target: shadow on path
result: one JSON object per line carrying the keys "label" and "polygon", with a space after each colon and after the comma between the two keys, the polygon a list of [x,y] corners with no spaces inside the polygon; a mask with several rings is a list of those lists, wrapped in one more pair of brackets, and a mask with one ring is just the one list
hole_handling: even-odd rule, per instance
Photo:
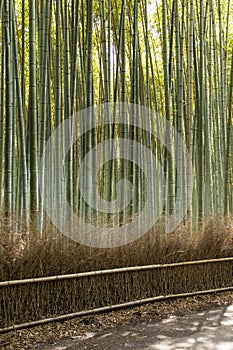
{"label": "shadow on path", "polygon": [[152,321],[142,322],[135,324],[121,325],[111,329],[96,333],[87,332],[82,336],[73,337],[73,339],[59,341],[54,345],[40,345],[35,349],[39,350],[91,350],[95,349],[108,350],[130,349],[141,350],[233,350],[233,303],[232,305],[213,308],[206,311],[197,312],[184,316],[171,316],[158,322]]}

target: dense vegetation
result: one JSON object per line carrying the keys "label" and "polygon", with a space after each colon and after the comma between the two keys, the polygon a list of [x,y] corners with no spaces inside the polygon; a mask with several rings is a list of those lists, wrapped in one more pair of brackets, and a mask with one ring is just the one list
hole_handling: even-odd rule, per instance
{"label": "dense vegetation", "polygon": [[[121,225],[138,215],[144,204],[146,196],[145,177],[136,164],[125,160],[107,162],[98,173],[98,187],[103,198],[112,201],[116,196],[116,183],[123,178],[130,180],[133,185],[132,200],[126,208],[114,214],[99,214],[85,203],[79,190],[78,173],[79,164],[90,148],[106,139],[124,137],[143,143],[154,153],[162,165],[167,189],[163,214],[166,218],[172,213],[181,191],[184,203],[191,203],[183,220],[195,223],[211,215],[229,215],[233,211],[232,172],[233,167],[232,116],[233,67],[233,9],[230,1],[197,1],[176,0],[170,1],[128,0],[55,0],[0,0],[1,29],[0,50],[1,54],[0,111],[0,201],[3,216],[10,224],[10,233],[21,230],[23,224],[32,222],[41,236],[48,227],[48,221],[43,208],[43,198],[39,194],[39,178],[43,177],[43,168],[39,167],[46,143],[58,125],[78,111],[91,106],[111,102],[126,102],[146,106],[159,114],[160,126],[150,114],[151,135],[131,126],[129,113],[125,111],[125,124],[116,123],[115,127],[100,127],[74,142],[64,164],[64,184],[68,201],[75,212],[93,223],[98,219],[106,225]],[[174,134],[170,134],[171,153],[153,136],[154,130],[164,132],[165,120],[169,121],[182,136],[190,156],[182,176],[182,188],[177,175]],[[59,204],[58,178],[51,182],[51,205],[55,202]],[[87,168],[87,190],[91,175]],[[57,149],[62,152],[62,141]],[[102,117],[96,113],[95,118]]]}
{"label": "dense vegetation", "polygon": [[[232,1],[155,0],[0,0],[0,275],[0,281],[12,280],[120,267],[177,262],[233,256],[233,147],[232,122],[233,72],[233,8]],[[99,276],[95,279],[88,278],[19,285],[2,284],[0,300],[0,327],[47,317],[155,296],[221,288],[232,288],[232,258],[222,261],[180,265],[154,271]],[[104,232],[103,239],[98,241],[98,231]],[[77,217],[83,224],[78,226]]]}

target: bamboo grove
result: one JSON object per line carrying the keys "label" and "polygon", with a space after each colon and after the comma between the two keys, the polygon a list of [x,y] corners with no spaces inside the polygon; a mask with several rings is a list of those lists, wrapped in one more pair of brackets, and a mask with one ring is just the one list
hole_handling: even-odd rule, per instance
{"label": "bamboo grove", "polygon": [[[233,8],[230,1],[156,0],[37,0],[0,0],[1,31],[0,51],[1,55],[0,108],[0,197],[1,211],[5,217],[17,216],[17,223],[27,223],[36,217],[39,222],[39,230],[42,235],[46,219],[39,191],[39,164],[47,141],[61,123],[75,113],[88,107],[105,103],[127,102],[148,107],[160,115],[161,126],[166,119],[173,125],[183,138],[191,158],[183,184],[185,195],[191,198],[186,218],[192,218],[193,223],[216,213],[227,215],[233,211],[233,179],[232,104],[233,82]],[[109,138],[127,137],[142,142],[152,150],[163,166],[167,183],[166,201],[163,210],[164,216],[170,216],[178,192],[176,171],[173,156],[148,133],[144,133],[126,124],[116,124],[115,128],[101,128],[87,134],[74,144],[66,158],[65,171],[65,182],[67,197],[72,209],[81,215],[89,215],[96,221],[96,212],[90,209],[83,199],[78,187],[78,174],[79,162],[95,144]],[[100,168],[97,187],[105,198],[111,201],[116,197],[116,183],[125,177],[132,183],[133,193],[130,205],[115,216],[108,213],[101,218],[107,225],[112,222],[119,225],[138,213],[143,206],[145,177],[139,167],[131,162],[116,159]],[[189,177],[189,167],[193,169],[193,189],[191,193]],[[60,197],[51,189],[51,203]],[[151,119],[151,128],[160,128],[155,122]],[[63,143],[56,145],[60,153]]]}

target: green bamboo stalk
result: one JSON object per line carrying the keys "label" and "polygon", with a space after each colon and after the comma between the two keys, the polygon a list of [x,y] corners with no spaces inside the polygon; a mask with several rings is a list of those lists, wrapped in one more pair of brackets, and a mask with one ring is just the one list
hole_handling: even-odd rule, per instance
{"label": "green bamboo stalk", "polygon": [[[55,105],[55,129],[61,124],[62,120],[62,75],[61,71],[62,69],[61,64],[62,66],[61,59],[61,22],[60,15],[61,1],[57,0],[55,6],[55,14],[56,32],[55,45],[56,43],[55,56],[55,75],[54,73],[55,87],[54,97]],[[55,178],[54,182],[55,192],[55,199],[56,207],[61,209],[61,189],[59,173],[59,168],[60,161],[62,154],[62,150],[63,140],[57,140],[55,147],[55,157],[54,162]],[[57,216],[58,224],[60,225],[62,219],[63,213],[59,212]]]}
{"label": "green bamboo stalk", "polygon": [[72,15],[73,13],[72,37],[71,58],[72,56],[71,65],[71,71],[72,77],[70,81],[71,87],[70,85],[71,97],[71,115],[73,115],[74,111],[75,94],[76,90],[77,80],[77,67],[78,63],[77,59],[78,55],[78,48],[79,28],[79,11],[80,13],[79,4],[79,0],[76,3],[72,2],[73,5],[72,9],[73,7]]}
{"label": "green bamboo stalk", "polygon": [[230,210],[230,202],[229,197],[231,197],[232,199],[231,188],[231,184],[232,184],[229,171],[230,163],[230,159],[232,163],[232,153],[230,153],[230,146],[232,138],[232,113],[233,91],[233,51],[232,49],[231,64],[231,73],[229,86],[228,103],[228,110],[227,131],[227,137],[225,161],[224,182],[224,213],[225,215],[229,214]]}
{"label": "green bamboo stalk", "polygon": [[221,116],[220,109],[221,100],[220,93],[221,87],[220,89],[219,67],[220,63],[217,48],[216,22],[214,8],[213,3],[214,2],[210,1],[210,14],[212,21],[212,33],[213,51],[214,83],[214,94],[215,100],[214,109],[215,117],[213,121],[214,135],[215,135],[214,140],[214,169],[215,174],[214,183],[214,187],[217,191],[214,191],[214,207],[215,211],[219,211],[222,206],[221,201],[222,203],[222,190],[221,190],[223,182],[222,181],[222,165],[221,167],[222,162],[221,143],[221,133],[220,120]]}
{"label": "green bamboo stalk", "polygon": [[[4,157],[4,95],[5,91],[4,87],[5,81],[5,37],[4,28],[5,24],[3,20],[2,22],[1,39],[2,46],[1,51],[1,77],[0,84],[1,82],[0,89],[0,164],[2,164]],[[3,201],[3,192],[4,194],[3,186],[4,174],[4,170],[1,166],[0,169],[0,204],[2,209]]]}
{"label": "green bamboo stalk", "polygon": [[[46,2],[43,6],[43,0],[41,3],[41,10],[40,17],[44,19],[41,22],[41,28],[39,28],[40,46],[39,45],[40,73],[40,83],[39,96],[40,94],[39,113],[38,118],[40,122],[38,133],[39,139],[38,138],[39,146],[39,159],[42,160],[44,150],[46,141],[47,140],[46,136],[47,112],[47,107],[48,103],[47,100],[47,96],[49,92],[48,76],[49,64],[49,53],[50,23],[50,13],[51,11],[50,6],[50,2],[46,1]],[[44,178],[44,170],[41,166],[40,171],[41,171],[40,178],[41,176],[40,186],[41,195],[40,200],[40,217],[39,221],[40,229],[40,236],[42,236],[43,226],[43,221],[44,213],[43,204]]]}
{"label": "green bamboo stalk", "polygon": [[12,171],[13,173],[12,165],[12,161],[13,141],[12,137],[13,121],[13,79],[12,72],[13,74],[12,65],[12,48],[10,31],[11,31],[10,24],[11,26],[10,17],[10,12],[12,9],[12,1],[10,0],[5,2],[4,12],[5,22],[5,26],[4,30],[5,34],[6,52],[6,90],[5,103],[6,117],[6,121],[5,128],[6,126],[5,139],[5,145],[7,145],[5,148],[5,171],[4,194],[4,208],[7,215],[11,214],[13,209],[12,196],[13,189],[12,186]]}
{"label": "green bamboo stalk", "polygon": [[38,123],[37,114],[37,80],[36,73],[37,69],[36,54],[36,24],[37,20],[36,15],[36,0],[28,0],[29,14],[29,90],[28,113],[28,118],[30,121],[29,125],[30,141],[30,207],[31,211],[32,219],[37,215],[38,211],[38,131],[37,127]]}
{"label": "green bamboo stalk", "polygon": [[203,156],[203,141],[204,119],[204,103],[205,99],[204,90],[204,54],[205,56],[204,47],[204,4],[203,0],[201,0],[200,5],[200,18],[199,33],[200,37],[199,58],[199,85],[200,93],[199,106],[197,118],[197,153],[196,157],[197,165],[197,180],[198,202],[198,218],[201,219],[204,217],[204,179]]}
{"label": "green bamboo stalk", "polygon": [[[21,44],[21,72],[25,72],[25,26],[26,28],[25,21],[25,0],[22,0],[21,10],[22,24]],[[21,90],[23,103],[24,109],[25,107],[25,75],[23,74],[21,74]],[[16,19],[15,20],[16,22]],[[24,112],[25,114],[25,111]]]}
{"label": "green bamboo stalk", "polygon": [[27,171],[26,148],[26,129],[25,116],[23,108],[23,99],[22,80],[20,80],[19,65],[19,59],[17,42],[16,37],[17,32],[16,31],[16,18],[14,12],[13,23],[13,49],[14,65],[16,90],[17,108],[18,143],[19,161],[19,184],[20,188],[18,188],[18,192],[19,200],[22,199],[22,210],[19,204],[19,212],[23,211],[23,220],[25,220],[26,227],[28,227],[29,221],[29,197],[28,190]]}
{"label": "green bamboo stalk", "polygon": [[2,18],[3,7],[4,5],[4,0],[0,0],[0,17]]}
{"label": "green bamboo stalk", "polygon": [[[121,9],[121,24],[120,29],[121,29],[120,33],[119,48],[121,63],[120,67],[121,69],[121,87],[120,102],[122,102],[122,109],[121,113],[126,123],[120,126],[119,134],[120,138],[127,138],[128,134],[127,115],[126,105],[127,99],[126,73],[126,1],[122,0]],[[125,162],[121,160],[120,165],[120,171],[119,173],[120,179],[128,179],[128,170],[125,166]],[[119,214],[119,225],[122,225],[127,215],[126,210],[121,210]],[[124,200],[124,193],[123,198]]]}
{"label": "green bamboo stalk", "polygon": [[192,213],[192,183],[191,185],[192,179],[192,141],[191,126],[193,118],[193,38],[194,16],[194,4],[192,0],[191,1],[187,0],[186,7],[187,8],[186,13],[186,19],[187,27],[186,31],[187,35],[186,40],[187,69],[187,98],[186,111],[187,115],[186,126],[186,141],[187,149],[189,156],[187,167],[187,203],[190,203],[187,210],[187,218],[189,221],[192,229],[192,220],[193,222]]}
{"label": "green bamboo stalk", "polygon": [[[168,59],[167,38],[167,27],[168,29],[167,20],[167,7],[166,0],[162,0],[162,52],[163,64],[164,84],[165,106],[165,113],[167,122],[172,122],[171,118],[170,101],[171,87],[169,83],[169,63]],[[174,203],[175,195],[174,190],[175,190],[174,186],[173,169],[173,155],[168,153],[167,148],[165,151],[165,172],[167,180],[167,194],[164,195],[167,197],[166,210],[166,215],[170,214],[174,208]],[[169,148],[171,149],[172,140],[171,132],[170,128],[165,130],[167,143]],[[170,49],[171,51],[171,44]]]}
{"label": "green bamboo stalk", "polygon": [[[206,191],[205,195],[206,209],[206,214],[212,214],[214,211],[213,187],[213,176],[212,161],[212,157],[213,129],[213,78],[212,61],[213,63],[212,56],[212,50],[209,46],[207,55],[205,55],[205,66],[208,73],[205,77],[205,84],[207,90],[205,94],[207,101],[207,106],[205,111],[206,117],[207,115],[204,134],[206,147],[205,162],[205,172],[207,180],[206,183]],[[210,18],[209,29],[209,33],[210,39],[212,36],[212,23]]]}
{"label": "green bamboo stalk", "polygon": [[[220,69],[220,117],[221,135],[222,133],[221,142],[221,149],[224,155],[225,152],[226,142],[226,112],[225,89],[225,83],[224,78],[225,68],[224,68],[226,60],[224,59],[223,46],[223,36],[222,15],[222,6],[220,0],[218,0],[217,7],[218,5],[218,17],[219,31],[218,29],[219,37],[219,47]],[[222,160],[224,165],[224,157]]]}
{"label": "green bamboo stalk", "polygon": [[[87,119],[88,125],[92,125],[94,118],[92,106],[94,105],[93,76],[93,1],[91,0],[87,2],[87,23],[86,27],[87,47],[87,74],[86,89],[87,103],[86,107],[88,108]],[[86,177],[84,180],[85,185],[84,186],[88,201],[90,204],[94,200],[95,202],[94,196],[91,197],[93,180],[92,168],[95,161],[94,156],[86,165]],[[91,130],[85,138],[85,155],[92,149],[94,145],[94,141],[95,133]],[[93,217],[93,212],[89,205],[86,205],[85,210],[85,214],[91,221]]]}
{"label": "green bamboo stalk", "polygon": [[[70,37],[69,22],[70,24],[69,17],[69,4],[68,0],[65,0],[64,3],[63,29],[64,51],[63,61],[64,61],[64,119],[71,117],[71,104],[70,83],[71,78],[70,71]],[[73,147],[71,147],[69,153],[67,157],[67,165],[66,172],[67,170],[66,179],[66,186],[67,200],[71,207],[73,207],[73,186],[72,171],[73,151]],[[65,137],[68,142],[72,142],[72,129],[70,129]]]}

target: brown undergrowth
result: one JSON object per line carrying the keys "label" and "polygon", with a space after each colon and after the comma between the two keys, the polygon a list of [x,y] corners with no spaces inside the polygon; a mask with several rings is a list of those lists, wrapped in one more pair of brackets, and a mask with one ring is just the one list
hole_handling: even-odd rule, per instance
{"label": "brown undergrowth", "polygon": [[5,230],[1,232],[0,251],[0,280],[2,281],[27,278],[40,277],[60,274],[64,274],[121,267],[155,264],[163,264],[183,261],[225,257],[233,256],[233,218],[212,217],[202,222],[191,234],[189,224],[182,225],[173,232],[165,235],[165,227],[163,219],[145,235],[133,243],[120,247],[108,249],[103,249],[87,247],[79,244],[64,236],[57,234],[51,229],[47,229],[43,238],[39,238],[33,231],[28,236],[24,233],[18,233]]}

